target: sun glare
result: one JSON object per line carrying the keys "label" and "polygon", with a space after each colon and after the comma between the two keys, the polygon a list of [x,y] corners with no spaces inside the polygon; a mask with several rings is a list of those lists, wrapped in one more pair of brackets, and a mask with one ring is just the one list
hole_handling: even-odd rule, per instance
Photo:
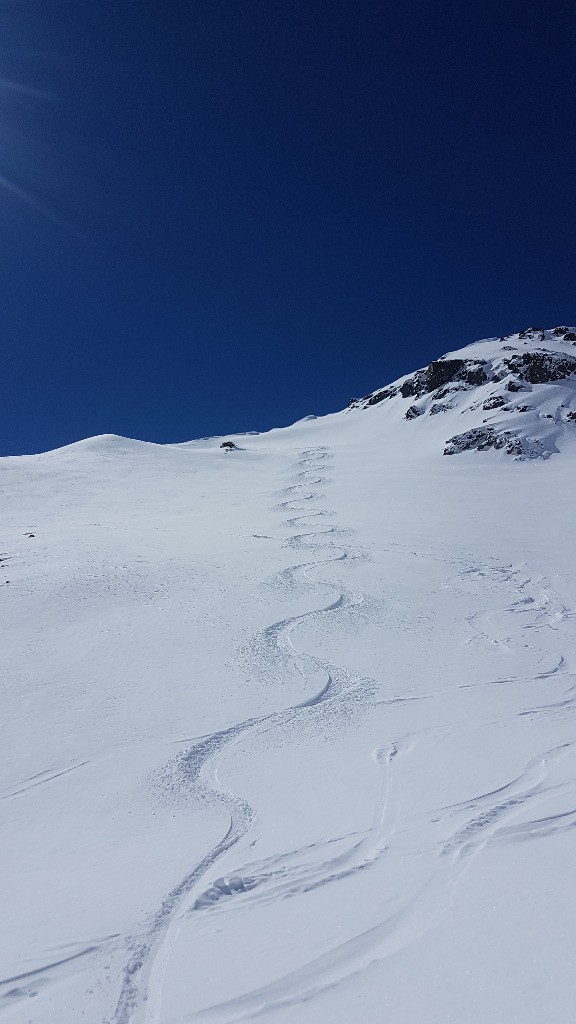
{"label": "sun glare", "polygon": [[42,186],[42,170],[43,162],[39,153],[35,152],[36,142],[32,134],[28,134],[22,124],[17,125],[16,121],[25,108],[26,100],[52,101],[54,97],[48,91],[0,76],[0,191],[33,209],[43,217],[58,225],[76,233],[66,221],[34,194],[34,186],[30,188],[30,181],[36,178],[36,184]]}

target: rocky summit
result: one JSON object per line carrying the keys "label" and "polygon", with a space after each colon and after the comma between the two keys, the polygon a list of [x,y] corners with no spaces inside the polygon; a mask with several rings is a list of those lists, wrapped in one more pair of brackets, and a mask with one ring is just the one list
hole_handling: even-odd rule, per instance
{"label": "rocky summit", "polygon": [[450,429],[444,429],[443,455],[453,455],[472,450],[483,451],[491,449],[520,460],[547,458],[561,451],[565,440],[570,438],[576,425],[576,328],[558,327],[550,329],[531,328],[509,336],[483,340],[447,354],[409,375],[360,399],[352,399],[348,406],[352,410],[366,410],[385,402],[391,404],[402,418],[410,423],[437,417]]}

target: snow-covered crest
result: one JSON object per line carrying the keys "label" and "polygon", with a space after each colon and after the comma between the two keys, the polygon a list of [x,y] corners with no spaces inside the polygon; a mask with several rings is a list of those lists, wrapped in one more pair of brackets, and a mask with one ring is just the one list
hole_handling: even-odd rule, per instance
{"label": "snow-covered crest", "polygon": [[[424,417],[441,416],[446,435],[443,451],[446,456],[469,450],[501,450],[519,460],[548,457],[562,449],[564,441],[571,443],[576,427],[576,330],[566,327],[547,329],[532,328],[514,335],[480,341],[449,353],[420,370],[368,395],[364,399],[351,401],[350,408],[370,408],[395,398],[398,413],[409,421]],[[449,437],[448,430],[458,430]]]}

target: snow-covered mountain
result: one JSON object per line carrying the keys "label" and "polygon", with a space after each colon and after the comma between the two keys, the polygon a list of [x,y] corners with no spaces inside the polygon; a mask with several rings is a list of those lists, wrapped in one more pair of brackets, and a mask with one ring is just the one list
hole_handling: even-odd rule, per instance
{"label": "snow-covered mountain", "polygon": [[427,367],[359,400],[352,398],[349,408],[365,408],[394,399],[408,421],[424,416],[443,415],[442,432],[446,434],[446,424],[459,431],[445,441],[444,454],[449,455],[471,450],[500,449],[517,459],[547,458],[562,449],[564,440],[571,440],[576,419],[576,331],[566,326],[549,330],[532,328],[514,335],[481,341],[447,354]]}
{"label": "snow-covered mountain", "polygon": [[308,1024],[447,1024],[572,1024],[575,1014],[576,903],[572,880],[576,844],[576,546],[572,510],[576,423],[576,331],[560,328],[483,341],[451,353],[331,416],[305,419],[284,429],[162,446],[106,435],[40,455],[2,459],[1,652],[0,884],[3,926],[0,935],[0,1015],[9,1024],[161,1024],[248,1021]]}

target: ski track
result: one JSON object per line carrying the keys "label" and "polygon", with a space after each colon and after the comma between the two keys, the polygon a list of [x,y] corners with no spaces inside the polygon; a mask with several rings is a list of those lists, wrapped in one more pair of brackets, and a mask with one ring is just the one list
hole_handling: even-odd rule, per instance
{"label": "ski track", "polygon": [[[367,683],[293,647],[292,635],[302,622],[362,605],[363,596],[341,587],[336,598],[309,612],[269,624],[251,639],[251,651],[255,661],[265,664],[267,673],[284,658],[306,679],[323,671],[327,681],[314,695],[289,708],[240,723],[203,738],[179,756],[179,771],[189,787],[227,809],[231,823],[225,836],[166,897],[138,939],[133,939],[117,1009],[111,1024],[157,1024],[160,1016],[163,978],[178,931],[178,921],[187,913],[229,913],[231,895],[244,911],[313,890],[374,866],[397,840],[425,851],[429,864],[419,888],[401,894],[401,906],[378,924],[276,981],[226,1002],[209,1006],[184,1018],[190,1021],[251,1021],[279,1007],[295,1006],[420,938],[450,906],[462,877],[487,844],[541,838],[576,827],[576,808],[549,814],[536,810],[552,796],[573,790],[575,771],[565,781],[554,781],[555,768],[565,759],[576,762],[576,743],[564,743],[531,757],[518,776],[495,790],[453,805],[432,809],[426,817],[400,819],[394,796],[394,764],[409,754],[423,734],[453,734],[464,722],[430,728],[389,742],[372,753],[380,775],[372,825],[365,832],[330,839],[244,866],[239,874],[217,879],[200,893],[202,879],[250,829],[256,813],[243,799],[219,788],[214,777],[220,753],[256,730],[280,729],[295,717]],[[472,691],[479,687],[518,686],[540,679],[556,686],[574,677],[562,652],[550,668],[538,664],[543,652],[527,637],[549,628],[558,631],[572,614],[541,576],[531,577],[524,566],[463,563],[444,585],[456,594],[470,595],[477,585],[505,596],[504,608],[469,615],[470,645],[522,645],[534,658],[534,674],[464,683],[455,690]],[[317,577],[323,566],[367,556],[346,543],[352,532],[341,526],[320,524],[336,512],[307,505],[323,496],[313,489],[328,482],[322,471],[331,464],[328,449],[302,452],[294,470],[293,482],[279,493],[284,500],[273,509],[289,516],[281,524],[292,533],[283,543],[292,550],[308,550],[319,557],[284,568],[271,579],[271,585],[291,591],[332,586]],[[512,710],[503,718],[570,713],[576,708],[576,683],[570,683],[558,700]],[[417,695],[401,694],[374,703],[391,705],[422,700],[433,701],[449,691],[440,689]],[[525,808],[535,811],[529,821],[513,822]],[[505,628],[508,615],[518,622],[509,637]],[[436,555],[411,550],[413,556],[441,561]],[[493,725],[493,718],[480,722],[481,727]]]}
{"label": "ski track", "polygon": [[89,761],[85,760],[69,767],[56,771],[50,772],[50,770],[35,775],[19,784],[20,788],[15,789],[6,794],[0,795],[0,800],[8,799],[22,794],[30,790],[46,784],[69,773],[87,765]]}
{"label": "ski track", "polygon": [[[255,811],[246,801],[219,787],[216,781],[217,762],[221,752],[256,730],[280,728],[297,715],[329,701],[334,701],[346,691],[362,685],[363,681],[347,672],[339,673],[318,658],[300,653],[293,645],[291,635],[302,622],[363,602],[362,597],[342,588],[334,600],[309,612],[272,623],[264,628],[251,642],[258,658],[262,656],[264,646],[272,660],[282,654],[288,655],[294,667],[303,677],[323,671],[327,679],[319,691],[302,701],[281,711],[250,719],[200,739],[176,759],[179,773],[193,792],[225,807],[231,819],[225,835],[164,898],[158,909],[128,942],[129,955],[116,1010],[109,1024],[156,1024],[160,1013],[163,977],[178,930],[177,920],[189,910],[214,904],[221,895],[248,891],[257,885],[262,876],[234,876],[228,881],[219,878],[198,899],[196,892],[202,879],[249,830],[255,818]],[[302,452],[295,468],[294,483],[280,492],[280,497],[293,496],[274,507],[278,511],[300,511],[282,522],[285,528],[295,531],[301,522],[337,515],[332,510],[299,508],[299,503],[317,500],[322,496],[306,488],[328,483],[323,475],[318,476],[318,463],[329,462],[330,454],[326,448]],[[352,531],[333,526],[291,535],[284,543],[289,548],[304,548],[314,552],[329,549],[332,556],[288,567],[276,576],[288,587],[294,585],[298,577],[313,589],[317,584],[307,575],[310,571],[358,556],[333,544],[333,538],[347,538]],[[321,880],[315,879],[319,869],[302,868],[298,874],[300,891],[323,884],[366,866],[376,855],[366,838],[354,841],[352,848],[331,859],[331,870],[327,878],[324,862]],[[379,809],[377,813],[379,820],[368,833],[379,852],[385,816]],[[389,764],[392,754],[384,755],[376,751],[383,777],[390,774],[381,766]],[[294,891],[293,877],[286,885]]]}
{"label": "ski track", "polygon": [[[429,871],[419,890],[402,894],[402,907],[374,927],[350,939],[301,968],[269,984],[228,1001],[206,1007],[185,1017],[187,1021],[217,1021],[227,1024],[236,1021],[252,1021],[279,1008],[294,1007],[366,968],[371,962],[386,958],[422,936],[451,906],[463,876],[488,844],[539,839],[575,828],[576,743],[566,742],[530,758],[519,775],[499,788],[457,804],[433,809],[427,818],[406,820],[398,828],[391,767],[392,759],[409,753],[419,739],[416,733],[374,752],[382,773],[380,795],[372,827],[363,838],[355,835],[318,845],[319,862],[310,863],[310,851],[296,851],[267,863],[247,865],[255,884],[249,900],[255,906],[309,891],[371,866],[398,840],[413,839],[410,848],[431,854]],[[505,614],[516,615],[530,612],[532,619],[522,623],[521,629],[556,629],[572,614],[539,576],[529,577],[522,567],[488,565],[463,568],[456,581],[445,584],[457,591],[466,577],[474,577],[506,595]],[[464,683],[455,690],[472,691],[479,687],[519,686],[518,702],[528,681],[548,681],[562,685],[565,678],[574,678],[562,653],[551,667],[523,676],[492,679],[477,683]],[[576,683],[567,687],[562,698],[530,709],[520,706],[500,717],[499,721],[531,715],[572,712],[576,706]],[[475,642],[493,643],[502,615],[491,612],[472,616],[468,620]],[[558,795],[572,802],[569,809],[553,814],[543,814],[537,809]],[[396,696],[376,703],[391,704],[415,700],[432,700],[450,691],[442,689],[412,697]],[[456,731],[460,723],[425,729],[420,735]],[[555,773],[563,761],[568,763],[566,777],[558,781]],[[537,812],[527,821],[513,822],[524,811]],[[334,842],[340,848],[335,856],[324,856]],[[530,644],[536,665],[541,651]],[[493,718],[479,723],[482,728],[493,724]],[[293,570],[307,571],[307,564]],[[209,911],[218,914],[218,905]]]}

